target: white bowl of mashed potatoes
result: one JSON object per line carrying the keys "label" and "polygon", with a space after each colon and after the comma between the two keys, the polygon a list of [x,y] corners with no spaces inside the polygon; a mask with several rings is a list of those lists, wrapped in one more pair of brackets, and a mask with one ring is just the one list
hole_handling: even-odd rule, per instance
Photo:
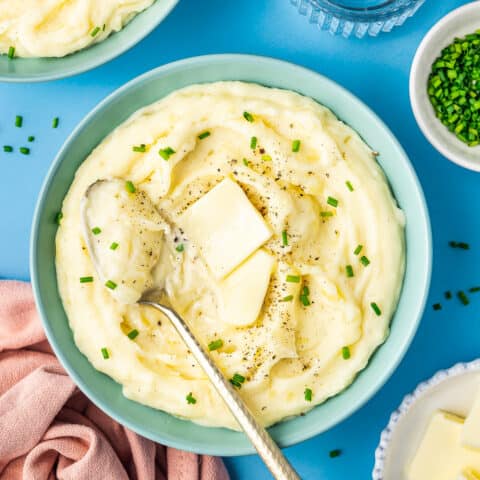
{"label": "white bowl of mashed potatoes", "polygon": [[[38,208],[32,240],[32,270],[37,299],[50,340],[64,364],[82,389],[108,413],[145,436],[182,448],[219,454],[240,454],[252,451],[212,386],[168,322],[151,309],[133,304],[144,288],[165,285],[168,302],[178,310],[259,419],[284,446],[326,430],[359,407],[381,386],[403,355],[415,331],[422,310],[430,273],[430,229],[421,191],[406,156],[383,124],[360,102],[332,82],[312,72],[281,62],[256,57],[228,55],[193,59],[168,65],[135,80],[101,104],[72,135],[52,168]],[[95,240],[111,263],[108,281],[97,279],[81,230],[80,203],[87,186],[100,179],[114,179],[95,212]],[[45,304],[44,255],[38,255],[43,235],[48,235],[50,288],[55,288],[55,306]],[[42,225],[50,207],[62,213],[58,232]],[[146,196],[157,208],[147,212],[135,207]],[[118,300],[119,291],[132,300],[128,305]],[[58,327],[69,338],[60,341]],[[141,103],[135,99],[141,89]]]}
{"label": "white bowl of mashed potatoes", "polygon": [[178,0],[135,0],[127,2],[123,0],[72,0],[68,2],[60,0],[0,0],[0,81],[31,81],[50,80],[72,75],[88,70],[104,63],[119,55],[138,42],[159,24],[175,6]]}

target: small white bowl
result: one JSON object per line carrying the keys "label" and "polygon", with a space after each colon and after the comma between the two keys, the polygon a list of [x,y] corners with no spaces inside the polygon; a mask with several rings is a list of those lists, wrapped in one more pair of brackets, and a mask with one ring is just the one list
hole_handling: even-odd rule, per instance
{"label": "small white bowl", "polygon": [[451,412],[461,416],[467,416],[480,386],[480,359],[467,363],[460,363],[447,370],[439,371],[430,379],[418,385],[414,392],[406,396],[397,410],[391,414],[389,423],[381,435],[380,442],[375,453],[375,465],[372,474],[373,480],[405,480],[405,469],[412,460],[429,422],[434,412],[439,409]]}
{"label": "small white bowl", "polygon": [[432,64],[441,53],[442,49],[452,43],[455,37],[462,37],[480,28],[480,1],[474,1],[454,10],[443,18],[431,28],[420,44],[414,58],[410,74],[410,82],[409,87],[411,104],[418,125],[431,144],[443,155],[455,163],[471,170],[480,171],[480,146],[470,147],[461,141],[442,124],[436,116],[427,94],[427,84]]}

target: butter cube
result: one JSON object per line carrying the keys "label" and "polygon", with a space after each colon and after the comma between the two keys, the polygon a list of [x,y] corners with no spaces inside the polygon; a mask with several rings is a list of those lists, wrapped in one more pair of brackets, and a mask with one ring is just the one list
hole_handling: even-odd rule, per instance
{"label": "butter cube", "polygon": [[463,428],[462,433],[461,441],[464,446],[473,448],[480,449],[480,389],[477,394],[470,412],[467,417]]}
{"label": "butter cube", "polygon": [[212,272],[217,279],[222,279],[239,265],[271,237],[272,231],[256,208],[252,204],[239,185],[230,178],[226,178],[191,206],[180,216],[179,224],[189,238],[199,249],[204,259]]}
{"label": "butter cube", "polygon": [[261,248],[251,256],[220,283],[219,292],[220,314],[222,321],[235,326],[242,327],[250,325],[254,323],[258,317],[264,301],[270,281],[271,276],[275,263],[274,257]]}
{"label": "butter cube", "polygon": [[479,470],[480,466],[480,452],[461,446],[461,437],[464,419],[455,415],[441,411],[437,411],[432,418],[415,456],[407,471],[407,480],[423,480],[427,479],[444,480],[451,480],[457,478],[459,473],[467,467]]}

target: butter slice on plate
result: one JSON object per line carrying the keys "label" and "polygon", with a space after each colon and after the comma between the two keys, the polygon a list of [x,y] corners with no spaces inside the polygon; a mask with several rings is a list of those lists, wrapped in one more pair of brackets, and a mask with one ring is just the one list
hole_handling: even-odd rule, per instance
{"label": "butter slice on plate", "polygon": [[240,327],[244,327],[253,324],[257,319],[263,304],[275,263],[275,258],[264,250],[260,249],[251,256],[220,283],[219,289],[220,309],[220,315],[222,320],[226,323]]}
{"label": "butter slice on plate", "polygon": [[460,441],[464,423],[464,419],[455,415],[441,411],[437,411],[432,418],[415,456],[407,471],[407,480],[451,480],[457,478],[459,473],[467,467],[480,470],[480,452],[462,446]]}
{"label": "butter slice on plate", "polygon": [[477,394],[473,405],[466,419],[462,432],[461,441],[464,446],[473,448],[480,449],[480,389]]}
{"label": "butter slice on plate", "polygon": [[226,178],[186,210],[179,218],[179,224],[189,238],[199,249],[209,268],[217,279],[223,279],[271,237],[272,231],[259,212],[252,204],[240,186],[230,178]]}

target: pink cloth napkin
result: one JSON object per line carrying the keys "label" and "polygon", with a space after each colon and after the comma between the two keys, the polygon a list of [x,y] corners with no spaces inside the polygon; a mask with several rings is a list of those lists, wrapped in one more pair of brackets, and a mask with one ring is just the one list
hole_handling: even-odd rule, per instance
{"label": "pink cloth napkin", "polygon": [[220,458],[200,456],[159,445],[136,434],[115,422],[95,406],[78,390],[62,368],[47,343],[36,311],[30,284],[12,281],[0,281],[0,480],[83,480],[88,479],[111,480],[228,480],[228,474]]}

